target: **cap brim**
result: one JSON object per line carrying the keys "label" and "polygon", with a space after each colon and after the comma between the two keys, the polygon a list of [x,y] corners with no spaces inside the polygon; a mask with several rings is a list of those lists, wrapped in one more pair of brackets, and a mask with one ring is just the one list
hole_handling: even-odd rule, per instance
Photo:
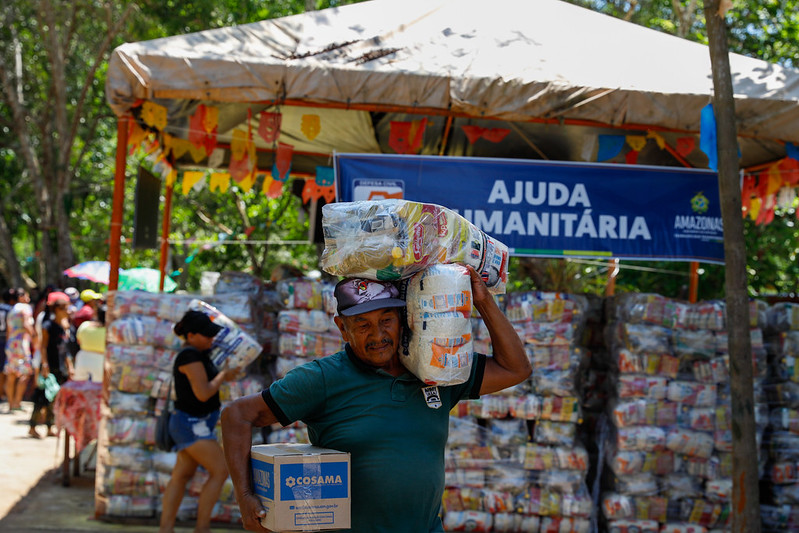
{"label": "cap brim", "polygon": [[396,308],[405,307],[407,303],[403,300],[394,298],[385,298],[381,299],[373,300],[355,305],[344,310],[340,310],[339,314],[343,316],[351,316],[385,308]]}
{"label": "cap brim", "polygon": [[203,327],[203,331],[197,332],[207,337],[214,337],[222,330],[222,326],[212,323],[210,323]]}

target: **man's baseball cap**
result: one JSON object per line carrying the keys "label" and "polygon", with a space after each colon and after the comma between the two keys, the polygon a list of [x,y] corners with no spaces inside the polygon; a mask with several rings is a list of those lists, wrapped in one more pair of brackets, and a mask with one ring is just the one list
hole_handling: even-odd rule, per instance
{"label": "man's baseball cap", "polygon": [[85,303],[96,300],[103,300],[103,295],[95,291],[90,289],[85,289],[80,294],[80,299]]}
{"label": "man's baseball cap", "polygon": [[392,283],[356,278],[346,278],[337,284],[334,291],[334,295],[337,301],[337,311],[340,316],[351,316],[385,308],[394,308],[405,307],[405,301],[399,298],[399,291]]}

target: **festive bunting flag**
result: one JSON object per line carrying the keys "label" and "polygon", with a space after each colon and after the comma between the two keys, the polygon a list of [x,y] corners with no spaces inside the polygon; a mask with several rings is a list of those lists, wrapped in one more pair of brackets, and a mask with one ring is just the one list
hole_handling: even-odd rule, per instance
{"label": "festive bunting flag", "polygon": [[390,134],[388,144],[397,154],[408,154],[418,152],[421,147],[425,127],[428,119],[424,118],[420,120],[408,122],[400,121],[391,121],[390,128]]}
{"label": "festive bunting flag", "polygon": [[149,101],[145,101],[142,106],[142,110],[141,115],[142,119],[146,124],[159,130],[159,131],[164,129],[167,123],[167,111],[166,107],[160,105]]}
{"label": "festive bunting flag", "polygon": [[597,156],[597,161],[606,161],[615,158],[621,151],[625,143],[625,137],[616,135],[598,135],[598,142],[599,146]]}
{"label": "festive bunting flag", "polygon": [[653,131],[649,131],[646,137],[654,139],[661,150],[665,149],[666,143],[665,139],[658,133]]}
{"label": "festive bunting flag", "polygon": [[276,180],[285,182],[288,178],[291,167],[291,163],[293,151],[293,145],[280,142],[279,141],[275,155],[275,162],[273,166],[273,178]]}
{"label": "festive bunting flag", "polygon": [[638,156],[640,152],[633,150],[629,150],[625,155],[625,159],[627,164],[635,165],[637,162]]}
{"label": "festive bunting flag", "polygon": [[321,126],[320,117],[315,114],[307,114],[302,116],[301,121],[301,130],[307,139],[312,141],[318,136],[321,130]]}
{"label": "festive bunting flag", "polygon": [[677,139],[676,144],[676,150],[678,154],[684,157],[688,156],[695,148],[695,139],[692,137],[682,137]]}
{"label": "festive bunting flag", "polygon": [[583,143],[581,151],[581,160],[586,161],[593,161],[593,154],[596,147],[597,141],[597,135],[587,135],[583,137]]}
{"label": "festive bunting flag", "polygon": [[478,139],[483,138],[492,143],[499,143],[509,134],[510,130],[503,128],[486,128],[474,125],[462,125],[461,128],[465,134],[470,144],[474,144]]}
{"label": "festive bunting flag", "polygon": [[241,184],[251,172],[252,168],[250,164],[249,157],[245,155],[245,156],[238,159],[231,158],[228,169],[231,177],[236,183]]}
{"label": "festive bunting flag", "polygon": [[483,132],[482,137],[486,140],[493,143],[499,143],[510,133],[510,129],[502,128],[486,128]]}
{"label": "festive bunting flag", "polygon": [[195,148],[204,150],[207,157],[216,147],[217,143],[218,121],[218,108],[201,104],[197,108],[194,113],[190,118],[188,139]]}
{"label": "festive bunting flag", "polygon": [[260,113],[259,122],[258,133],[267,143],[272,144],[276,142],[280,134],[282,119],[282,115],[279,113],[273,113],[264,111]]}
{"label": "festive bunting flag", "polygon": [[242,130],[237,129],[233,131],[230,147],[231,153],[231,159],[239,160],[245,157],[247,150],[248,141],[246,132]]}
{"label": "festive bunting flag", "polygon": [[327,203],[333,202],[335,198],[335,190],[333,186],[320,186],[316,180],[307,179],[303,188],[302,195],[302,199],[304,204],[314,200],[324,197]]}
{"label": "festive bunting flag", "polygon": [[225,192],[229,189],[231,174],[224,172],[215,172],[211,174],[209,190],[213,192],[213,191],[218,190],[221,192]]}
{"label": "festive bunting flag", "polygon": [[[275,179],[270,175],[264,182],[262,189],[268,197],[274,199],[278,198],[282,195],[283,191],[284,182]],[[273,176],[276,171],[273,166]]]}
{"label": "festive bunting flag", "polygon": [[787,185],[794,186],[799,185],[799,160],[786,157],[780,161],[778,167],[783,179],[783,183]]}
{"label": "festive bunting flag", "polygon": [[226,150],[220,149],[214,149],[208,157],[208,161],[207,166],[211,168],[216,168],[221,167],[224,161],[225,151]]}
{"label": "festive bunting flag", "polygon": [[334,170],[332,167],[320,166],[316,166],[316,173],[315,180],[317,185],[324,187],[330,186],[334,185]]}
{"label": "festive bunting flag", "polygon": [[782,187],[778,193],[777,198],[777,206],[783,209],[791,208],[796,198],[796,190],[792,187]]}
{"label": "festive bunting flag", "polygon": [[201,171],[186,171],[183,173],[182,186],[182,192],[185,196],[191,190],[202,180],[205,178],[205,173]]}
{"label": "festive bunting flag", "polygon": [[255,173],[248,173],[238,184],[239,189],[244,193],[249,192],[252,188],[254,184],[255,180]]}
{"label": "festive bunting flag", "polygon": [[625,137],[625,142],[629,145],[632,150],[636,152],[640,152],[645,146],[647,142],[647,137],[640,135],[629,135]]}
{"label": "festive bunting flag", "polygon": [[742,211],[744,217],[750,216],[752,198],[757,194],[757,180],[755,175],[748,174],[743,177],[741,197],[742,195]]}
{"label": "festive bunting flag", "polygon": [[129,155],[132,155],[136,148],[140,146],[144,139],[146,134],[146,132],[141,128],[136,120],[131,119],[128,123],[128,145],[130,146]]}
{"label": "festive bunting flag", "polygon": [[264,175],[264,180],[262,184],[262,190],[263,194],[268,196],[271,188],[271,186],[274,181],[274,179],[270,176],[272,175]]}
{"label": "festive bunting flag", "polygon": [[708,166],[713,170],[718,170],[717,157],[717,137],[716,122],[712,104],[708,103],[701,111],[700,130],[700,149],[705,153],[708,158]]}
{"label": "festive bunting flag", "polygon": [[173,168],[169,164],[169,166],[162,175],[165,179],[166,185],[168,187],[172,187],[177,177],[177,170]]}
{"label": "festive bunting flag", "polygon": [[482,135],[483,128],[479,126],[473,125],[462,125],[461,128],[470,144],[474,144]]}
{"label": "festive bunting flag", "polygon": [[207,134],[216,133],[218,126],[218,121],[219,111],[217,107],[209,106],[201,106],[204,107],[204,114],[202,124],[203,129]]}

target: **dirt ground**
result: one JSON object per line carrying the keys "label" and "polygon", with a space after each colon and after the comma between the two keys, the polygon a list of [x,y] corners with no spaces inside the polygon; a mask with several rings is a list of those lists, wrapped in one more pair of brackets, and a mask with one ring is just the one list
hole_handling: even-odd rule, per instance
{"label": "dirt ground", "polygon": [[[64,486],[61,467],[64,451],[63,431],[60,437],[50,437],[39,440],[27,436],[32,405],[28,402],[23,402],[23,412],[8,413],[7,403],[0,404],[0,488],[0,532],[19,533],[57,532],[62,533],[151,533],[158,530],[154,520],[131,524],[107,523],[94,518],[94,472],[89,449],[82,456],[80,476],[76,477],[70,475],[69,486]],[[214,531],[218,533],[242,533],[244,529],[215,527]],[[186,523],[186,527],[176,527],[176,533],[189,533],[193,528]],[[39,426],[39,433],[45,433],[45,426]]]}

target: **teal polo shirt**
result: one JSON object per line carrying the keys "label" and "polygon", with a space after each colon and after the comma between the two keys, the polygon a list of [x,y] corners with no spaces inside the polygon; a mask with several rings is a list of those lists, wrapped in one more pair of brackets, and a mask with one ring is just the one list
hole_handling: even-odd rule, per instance
{"label": "teal polo shirt", "polygon": [[456,386],[430,387],[408,372],[396,377],[361,362],[347,344],[344,351],[298,366],[262,393],[263,399],[283,426],[301,419],[307,426],[311,444],[351,453],[352,533],[415,533],[444,531],[439,514],[444,484],[444,451],[448,436],[449,412],[461,399],[478,399],[486,360],[483,354],[475,354],[469,381]]}

